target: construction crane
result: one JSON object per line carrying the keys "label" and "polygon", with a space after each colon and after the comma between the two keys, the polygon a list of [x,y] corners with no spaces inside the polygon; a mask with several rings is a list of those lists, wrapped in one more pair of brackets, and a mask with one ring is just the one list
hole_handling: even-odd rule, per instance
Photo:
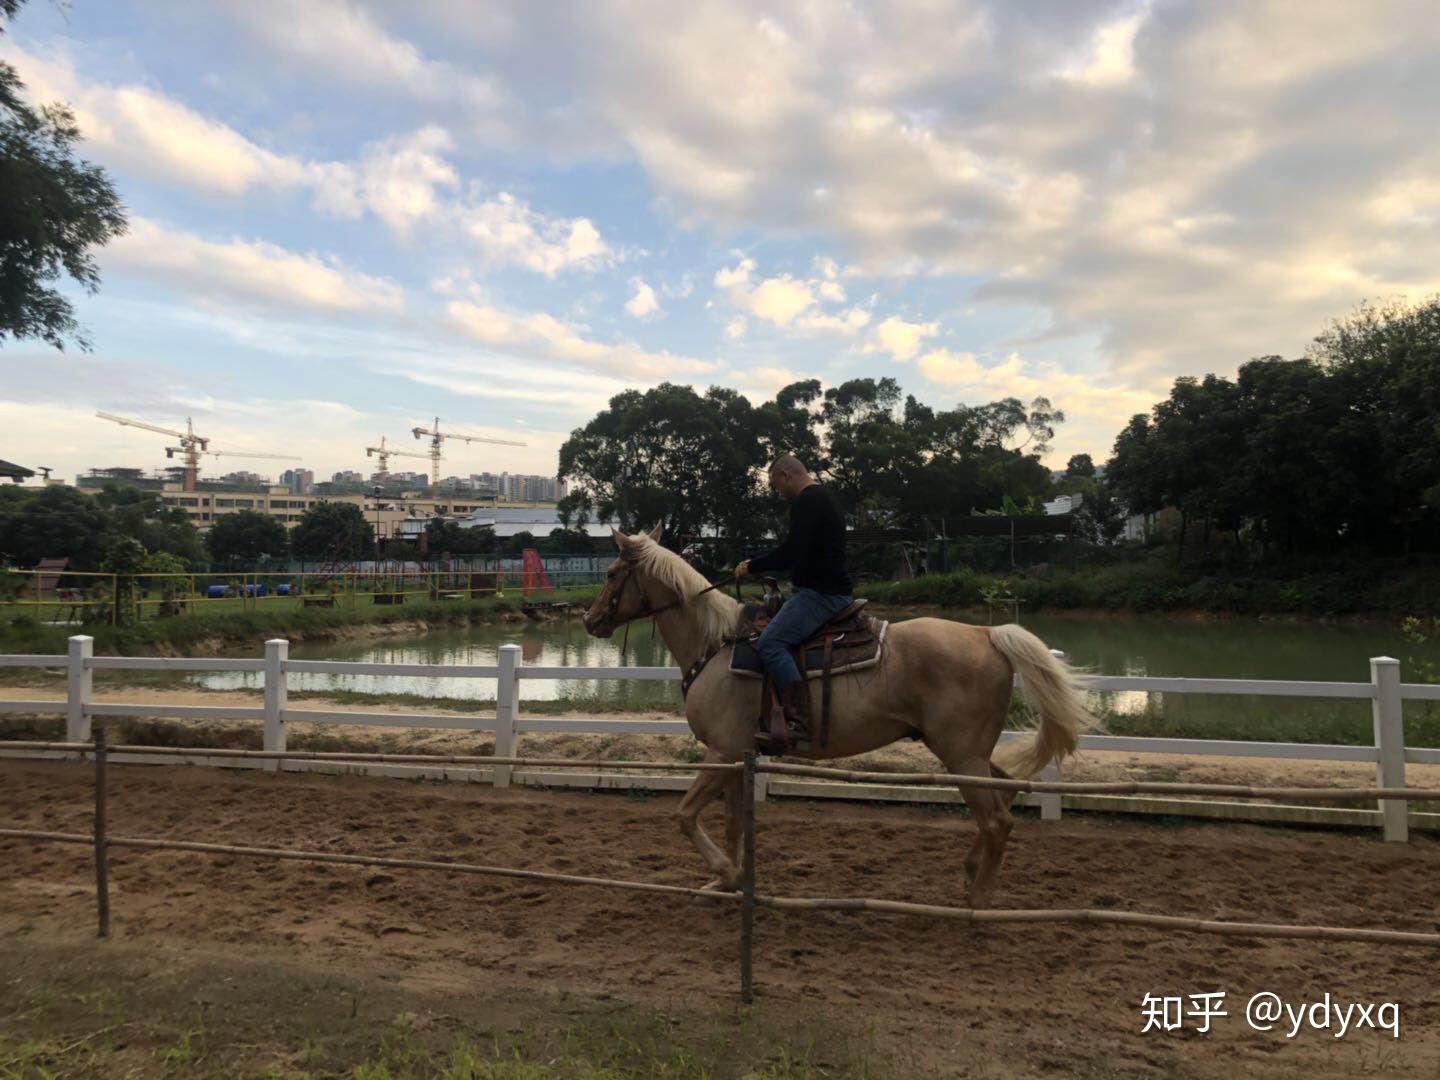
{"label": "construction crane", "polygon": [[244,451],[221,451],[209,449],[210,438],[194,434],[192,421],[187,416],[185,432],[181,432],[102,411],[97,411],[97,417],[126,426],[131,426],[172,437],[178,440],[179,446],[165,446],[166,457],[172,459],[178,454],[184,455],[184,491],[194,491],[199,469],[199,455],[204,454],[217,457],[234,457],[297,461],[302,459],[296,456]]}
{"label": "construction crane", "polygon": [[384,483],[388,478],[388,461],[390,457],[395,456],[417,458],[426,458],[430,456],[424,453],[408,452],[396,450],[387,446],[385,438],[382,436],[379,447],[366,447],[367,456],[378,456],[377,482]]}
{"label": "construction crane", "polygon": [[442,443],[444,439],[457,439],[470,443],[480,443],[515,446],[526,446],[525,442],[467,435],[453,432],[441,432],[437,416],[433,428],[414,427],[412,432],[416,440],[428,435],[431,439],[431,447],[428,455],[431,460],[431,473],[432,495],[438,494],[440,465],[442,458]]}

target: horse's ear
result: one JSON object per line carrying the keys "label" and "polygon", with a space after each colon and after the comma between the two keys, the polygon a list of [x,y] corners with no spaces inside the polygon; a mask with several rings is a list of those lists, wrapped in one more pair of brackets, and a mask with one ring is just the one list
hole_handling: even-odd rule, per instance
{"label": "horse's ear", "polygon": [[625,534],[612,524],[612,534],[617,546],[623,550],[629,539]]}
{"label": "horse's ear", "polygon": [[663,529],[663,522],[657,522],[650,532],[649,535],[652,540],[658,544],[661,540]]}

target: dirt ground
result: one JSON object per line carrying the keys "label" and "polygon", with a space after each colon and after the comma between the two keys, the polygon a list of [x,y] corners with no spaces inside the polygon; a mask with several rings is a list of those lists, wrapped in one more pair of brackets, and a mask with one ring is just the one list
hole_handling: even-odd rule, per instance
{"label": "dirt ground", "polygon": [[[1348,1075],[1440,1076],[1440,986],[1433,949],[1291,942],[1049,925],[968,929],[947,922],[855,913],[784,913],[761,910],[756,921],[757,1018],[803,1016],[844,1038],[864,1037],[876,1050],[865,1070],[877,1075],[1090,1076]],[[643,894],[470,876],[118,849],[111,860],[114,941],[97,952],[145,949],[153,982],[190,969],[196,957],[263,958],[274,954],[309,971],[379,982],[418,1001],[557,992],[591,1003],[616,999],[697,1019],[734,1006],[739,918],[734,910]],[[115,766],[109,812],[114,834],[469,861],[693,886],[706,876],[670,820],[676,800],[331,776],[167,767]],[[1207,918],[1434,930],[1440,843],[1425,835],[1395,846],[1367,834],[1240,825],[1165,825],[1071,814],[1060,824],[1018,819],[996,901],[1003,907],[1109,907]],[[760,807],[757,837],[760,888],[782,895],[892,897],[939,904],[963,904],[961,864],[973,827],[964,815],[940,809],[783,801]],[[80,949],[93,926],[93,869],[86,847],[0,839],[0,970],[33,971],[42,947]],[[85,832],[92,822],[92,769],[77,764],[0,761],[0,819],[9,827]],[[1402,1034],[1252,1031],[1243,1018],[1244,1002],[1264,990],[1291,1002],[1399,1003]],[[1227,994],[1213,1032],[1141,1033],[1143,995]],[[806,1075],[846,1074],[835,1065]]]}

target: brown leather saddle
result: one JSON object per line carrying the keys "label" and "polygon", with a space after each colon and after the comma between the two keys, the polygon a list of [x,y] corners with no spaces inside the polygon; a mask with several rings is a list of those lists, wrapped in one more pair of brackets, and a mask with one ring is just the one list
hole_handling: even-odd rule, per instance
{"label": "brown leather saddle", "polygon": [[[793,743],[795,749],[825,748],[828,744],[833,676],[875,666],[880,660],[889,623],[865,614],[866,599],[857,600],[832,618],[795,651],[796,662],[806,679],[821,680],[821,703],[818,715],[818,730]],[[792,745],[783,710],[765,671],[756,647],[761,633],[779,607],[748,604],[744,608],[737,626],[730,667],[731,674],[762,680],[760,709],[756,734],[758,748],[769,754],[781,754]]]}

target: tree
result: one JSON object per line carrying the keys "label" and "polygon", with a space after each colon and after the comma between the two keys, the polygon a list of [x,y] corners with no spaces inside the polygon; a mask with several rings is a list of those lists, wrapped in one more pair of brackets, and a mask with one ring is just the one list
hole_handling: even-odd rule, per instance
{"label": "tree", "polygon": [[1315,339],[1308,355],[1338,383],[1338,398],[1347,401],[1351,415],[1367,417],[1373,430],[1363,471],[1374,496],[1356,528],[1373,547],[1408,545],[1412,532],[1432,550],[1440,546],[1440,295],[1414,306],[1395,301],[1379,306],[1364,303],[1347,318],[1337,321]]}
{"label": "tree", "polygon": [[1095,475],[1096,469],[1090,454],[1075,454],[1068,460],[1065,476],[1069,478],[1086,479],[1092,479]]}
{"label": "tree", "polygon": [[206,545],[212,558],[221,564],[253,563],[262,558],[282,557],[288,549],[289,539],[285,526],[272,515],[252,510],[241,510],[234,513],[218,516],[206,537]]}
{"label": "tree", "polygon": [[162,552],[175,556],[186,564],[202,560],[205,552],[199,533],[184,510],[175,506],[165,506],[159,493],[126,486],[122,487],[110,481],[95,498],[98,505],[108,513],[111,530],[138,540],[149,552]]}
{"label": "tree", "polygon": [[426,522],[426,541],[428,550],[433,553],[446,552],[456,555],[491,554],[499,547],[494,528],[489,526],[465,528],[453,520],[436,517]]}
{"label": "tree", "polygon": [[731,389],[712,388],[702,396],[690,387],[666,383],[646,391],[628,390],[612,398],[606,408],[582,428],[576,429],[561,448],[559,474],[585,493],[567,497],[561,509],[566,525],[582,523],[591,513],[632,533],[661,523],[668,544],[709,527],[726,534],[751,533],[758,515],[758,475],[765,458],[754,410],[746,399]]}
{"label": "tree", "polygon": [[0,554],[21,567],[32,567],[44,558],[68,556],[72,570],[94,570],[100,560],[107,542],[110,523],[107,515],[94,499],[70,487],[51,485],[40,489],[8,487],[0,488]]}
{"label": "tree", "polygon": [[296,557],[331,562],[358,559],[374,552],[374,531],[358,506],[348,503],[320,501],[306,511],[294,528],[290,538],[292,552]]}
{"label": "tree", "polygon": [[[0,61],[0,190],[5,193],[0,202],[0,338],[38,338],[62,350],[68,338],[84,349],[90,347],[68,299],[48,284],[66,273],[90,294],[99,288],[99,272],[90,250],[127,231],[123,208],[104,170],[77,158],[73,150],[81,137],[72,113],[60,104],[34,108],[22,98],[23,86],[14,68]],[[5,0],[0,5],[0,18],[12,19],[24,0]]]}

